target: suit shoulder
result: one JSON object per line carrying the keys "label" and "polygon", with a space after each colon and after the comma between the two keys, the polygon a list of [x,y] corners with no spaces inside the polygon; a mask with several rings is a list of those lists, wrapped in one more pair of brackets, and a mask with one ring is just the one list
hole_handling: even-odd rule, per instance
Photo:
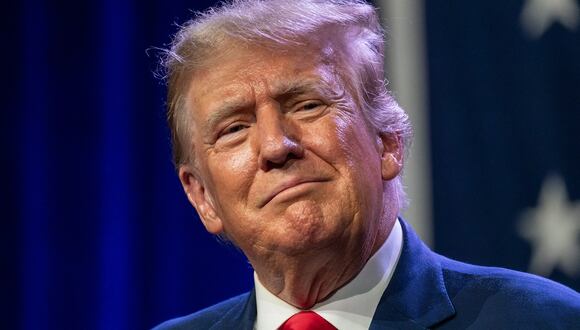
{"label": "suit shoulder", "polygon": [[476,266],[441,257],[442,269],[449,295],[455,306],[468,306],[472,308],[477,305],[481,311],[487,311],[497,319],[502,312],[506,318],[515,319],[520,318],[524,321],[529,322],[536,320],[546,321],[553,320],[557,324],[571,322],[580,322],[580,294],[573,290],[560,284],[538,276],[502,268]]}
{"label": "suit shoulder", "polygon": [[153,330],[175,330],[198,329],[208,329],[217,323],[229,312],[234,309],[239,308],[244,305],[249,298],[250,294],[249,292],[221,302],[191,314],[166,321],[153,328]]}
{"label": "suit shoulder", "polygon": [[560,300],[571,300],[572,302],[579,303],[580,295],[579,293],[565,286],[545,278],[530,274],[503,268],[493,267],[478,266],[460,262],[443,257],[441,257],[442,262],[442,266],[446,281],[457,289],[469,287],[475,289],[494,291],[498,291],[508,294],[533,294],[542,296],[538,298]]}

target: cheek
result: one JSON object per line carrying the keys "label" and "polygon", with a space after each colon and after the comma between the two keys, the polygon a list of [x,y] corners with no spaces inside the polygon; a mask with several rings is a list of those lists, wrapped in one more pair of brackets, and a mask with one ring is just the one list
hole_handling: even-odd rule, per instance
{"label": "cheek", "polygon": [[253,181],[255,170],[257,165],[249,148],[240,148],[232,152],[222,152],[209,155],[207,164],[213,184],[214,196],[219,196],[219,203],[223,210],[233,209],[234,203],[238,203],[244,199]]}
{"label": "cheek", "polygon": [[351,113],[340,111],[334,116],[328,118],[323,125],[317,128],[315,132],[317,144],[315,148],[324,154],[324,158],[336,167],[349,171],[359,171],[363,168],[376,168],[380,169],[380,158],[376,146],[376,141],[372,139],[362,119],[358,118]]}
{"label": "cheek", "polygon": [[[381,160],[376,140],[370,134],[364,122],[361,118],[349,116],[338,116],[335,121],[336,139],[336,150],[333,151],[336,157],[337,167],[342,167],[344,175],[348,177],[349,188],[362,193],[370,189],[378,191],[382,190]],[[365,194],[358,198],[363,198]]]}
{"label": "cheek", "polygon": [[311,124],[303,131],[303,142],[306,148],[311,150],[318,156],[335,168],[344,167],[344,155],[349,143],[346,130],[347,132],[348,123],[338,116],[329,116]]}

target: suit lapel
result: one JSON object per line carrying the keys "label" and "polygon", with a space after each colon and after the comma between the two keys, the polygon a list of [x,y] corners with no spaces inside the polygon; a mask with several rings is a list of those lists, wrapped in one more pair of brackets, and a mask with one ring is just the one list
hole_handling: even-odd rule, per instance
{"label": "suit lapel", "polygon": [[400,257],[393,276],[380,301],[369,329],[424,329],[435,325],[454,315],[455,311],[447,294],[440,265],[436,254],[423,244],[408,224],[400,220],[403,231],[403,245]]}
{"label": "suit lapel", "polygon": [[[403,232],[403,245],[400,257],[394,274],[377,307],[370,329],[423,329],[431,327],[453,316],[455,311],[447,294],[443,279],[442,271],[436,254],[423,244],[408,224],[400,220]],[[253,289],[247,298],[226,313],[211,329],[243,329],[252,330],[254,326],[257,312],[255,294]]]}
{"label": "suit lapel", "polygon": [[216,330],[221,329],[230,329],[251,330],[254,328],[257,312],[256,303],[255,290],[252,290],[245,300],[242,301],[223,315],[223,317],[210,328]]}

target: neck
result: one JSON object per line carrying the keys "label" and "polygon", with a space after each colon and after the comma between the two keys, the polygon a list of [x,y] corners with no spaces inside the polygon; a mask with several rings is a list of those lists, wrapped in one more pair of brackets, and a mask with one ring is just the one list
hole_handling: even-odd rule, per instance
{"label": "neck", "polygon": [[[394,222],[395,221],[386,221],[383,227],[378,230],[371,236],[352,244],[332,244],[324,249],[291,256],[279,255],[275,252],[271,253],[269,258],[257,258],[250,260],[261,282],[266,289],[288,303],[300,309],[307,309],[328,298],[337,290],[352,280],[362,269],[371,256],[382,246],[393,228]],[[263,262],[254,262],[258,260]]]}

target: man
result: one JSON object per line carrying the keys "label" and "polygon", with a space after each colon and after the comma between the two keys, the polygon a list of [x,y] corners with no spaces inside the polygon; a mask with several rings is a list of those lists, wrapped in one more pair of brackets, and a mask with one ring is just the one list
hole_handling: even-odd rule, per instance
{"label": "man", "polygon": [[569,328],[580,325],[580,296],[574,291],[544,279],[501,269],[479,267],[456,262],[435,254],[422,244],[409,226],[396,216],[406,203],[400,176],[411,132],[407,116],[388,92],[383,81],[383,37],[374,8],[360,1],[277,1],[247,0],[226,4],[207,12],[181,29],[166,59],[169,84],[168,103],[176,166],[185,192],[209,232],[230,240],[244,252],[255,271],[255,290],[199,312],[161,324],[159,329],[295,329],[504,328]]}

